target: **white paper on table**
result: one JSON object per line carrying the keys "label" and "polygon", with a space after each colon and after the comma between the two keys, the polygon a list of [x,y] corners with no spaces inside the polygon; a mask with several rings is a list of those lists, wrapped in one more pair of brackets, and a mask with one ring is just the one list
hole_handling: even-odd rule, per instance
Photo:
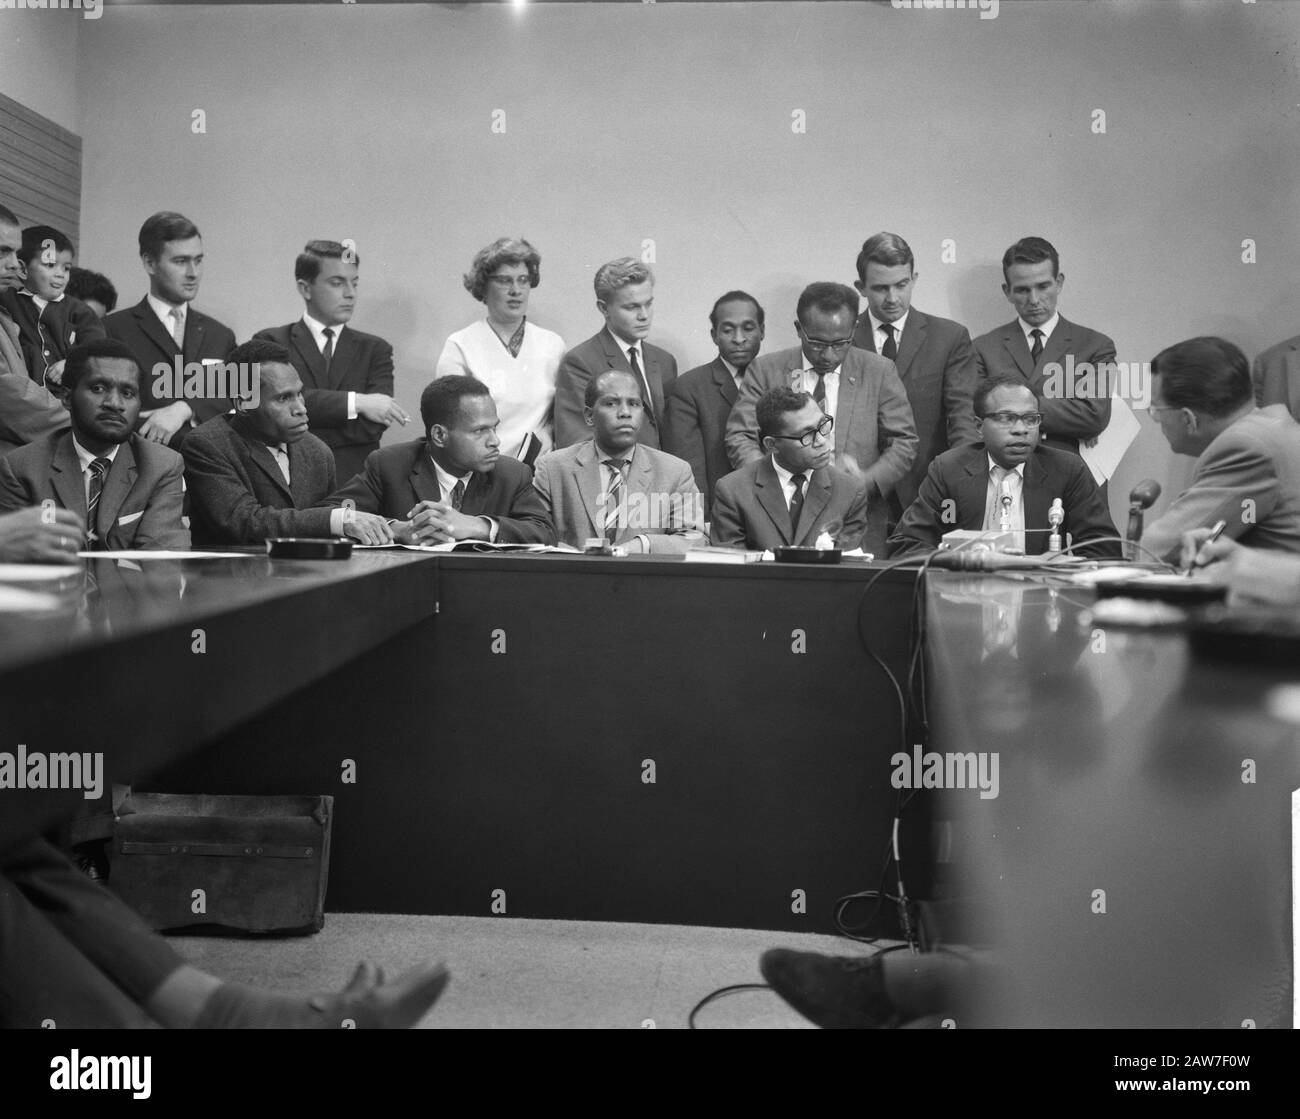
{"label": "white paper on table", "polygon": [[264,558],[266,553],[236,553],[201,551],[155,550],[111,550],[109,551],[86,551],[78,552],[79,557],[100,559],[131,560],[135,561],[146,560],[160,560],[234,558]]}
{"label": "white paper on table", "polygon": [[58,608],[63,602],[58,596],[11,586],[0,586],[0,612],[15,612],[44,611]]}
{"label": "white paper on table", "polygon": [[1080,454],[1089,467],[1098,485],[1104,483],[1114,472],[1141,429],[1141,425],[1125,399],[1118,396],[1111,396],[1111,419],[1092,447],[1081,445]]}
{"label": "white paper on table", "polygon": [[0,582],[46,582],[55,581],[71,577],[80,578],[82,574],[81,565],[71,564],[64,565],[52,564],[6,564],[0,564]]}

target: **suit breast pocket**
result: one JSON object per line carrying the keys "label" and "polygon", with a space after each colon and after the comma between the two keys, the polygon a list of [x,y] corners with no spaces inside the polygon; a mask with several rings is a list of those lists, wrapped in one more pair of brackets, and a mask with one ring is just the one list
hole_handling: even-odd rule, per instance
{"label": "suit breast pocket", "polygon": [[132,524],[140,519],[143,515],[144,509],[136,512],[119,516],[116,523],[118,527],[123,527]]}

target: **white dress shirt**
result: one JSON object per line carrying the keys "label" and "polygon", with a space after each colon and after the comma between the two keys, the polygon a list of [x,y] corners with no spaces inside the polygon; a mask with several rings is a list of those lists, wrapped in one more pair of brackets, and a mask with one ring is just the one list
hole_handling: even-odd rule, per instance
{"label": "white dress shirt", "polygon": [[[885,324],[868,311],[868,318],[872,327],[874,340],[877,354],[881,354],[886,340],[886,336],[883,328]],[[900,344],[907,318],[910,314],[910,307],[908,312],[894,322],[890,324],[893,328],[893,337],[896,349]]]}
{"label": "white dress shirt", "polygon": [[[795,490],[794,475],[785,469],[773,454],[772,464],[780,482],[787,509],[789,509]],[[803,474],[805,479],[802,489],[802,495],[806,499],[813,472],[804,470]]]}
{"label": "white dress shirt", "polygon": [[[834,418],[836,414],[841,365],[836,366],[834,370],[824,375],[823,382],[825,396],[822,407],[825,414]],[[807,392],[810,396],[814,393],[817,381],[817,376],[802,349],[803,367],[797,373],[791,387],[798,391]]]}
{"label": "white dress shirt", "polygon": [[[327,325],[316,320],[304,312],[302,321],[311,333],[318,350],[323,355],[327,340],[324,335]],[[356,410],[356,395],[355,391],[348,391],[347,396],[347,420],[354,420],[358,418],[358,414]],[[333,333],[334,351],[337,352],[339,341],[345,328],[345,324],[327,326]]]}
{"label": "white dress shirt", "polygon": [[[120,449],[120,444],[116,445],[110,450],[101,455],[97,455],[85,449],[73,435],[73,443],[83,478],[83,489],[88,506],[91,478],[91,464],[97,458],[104,458],[109,460],[111,465]],[[105,480],[108,476],[106,471]],[[89,526],[92,530],[94,526]]]}
{"label": "white dress shirt", "polygon": [[[463,483],[462,501],[468,490],[470,482],[473,477],[473,471],[459,477],[451,475],[446,471],[430,456],[430,460],[434,466],[437,479],[442,495],[442,502],[450,506],[452,502],[452,494],[457,482]],[[489,526],[489,541],[496,542],[499,528],[498,522],[493,518],[482,515],[477,518],[486,521]]]}
{"label": "white dress shirt", "polygon": [[1041,331],[1043,336],[1042,343],[1045,348],[1060,320],[1059,312],[1055,312],[1049,320],[1040,326],[1036,327],[1019,318],[1017,321],[1025,337],[1026,343],[1032,353],[1034,341],[1031,333],[1035,330]]}
{"label": "white dress shirt", "polygon": [[1025,532],[1023,490],[1025,464],[1021,463],[1009,471],[999,484],[994,478],[1001,469],[989,455],[987,459],[989,465],[984,530],[997,532],[1008,531],[1016,534],[1017,545],[1023,552],[1025,545]]}

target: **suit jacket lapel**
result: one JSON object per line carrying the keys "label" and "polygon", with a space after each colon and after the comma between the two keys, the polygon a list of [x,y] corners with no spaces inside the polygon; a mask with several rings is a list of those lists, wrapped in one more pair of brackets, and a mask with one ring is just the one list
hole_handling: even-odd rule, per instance
{"label": "suit jacket lapel", "polygon": [[865,374],[857,362],[852,359],[851,349],[841,364],[834,430],[834,450],[838,453],[847,453],[848,449],[847,444],[853,430],[853,413],[863,389]]}
{"label": "suit jacket lapel", "polygon": [[804,505],[800,515],[799,524],[794,544],[801,545],[814,543],[813,531],[822,512],[829,503],[832,491],[832,478],[830,472],[824,468],[814,472],[805,489]]}
{"label": "suit jacket lapel", "polygon": [[[159,350],[170,364],[178,352],[174,338],[165,328],[149,304],[147,298],[137,305],[134,312],[140,330]],[[190,315],[187,315],[186,335],[188,340]]]}
{"label": "suit jacket lapel", "polygon": [[903,333],[897,344],[897,355],[895,362],[900,378],[906,381],[913,360],[923,344],[928,327],[928,317],[913,309],[909,314]]}
{"label": "suit jacket lapel", "polygon": [[711,367],[714,384],[728,404],[728,410],[735,402],[738,395],[736,384],[723,360],[719,357],[714,359]]}
{"label": "suit jacket lapel", "polygon": [[300,320],[290,325],[290,341],[306,367],[310,383],[305,387],[314,388],[326,388],[326,379],[323,358],[308,327]]}
{"label": "suit jacket lapel", "polygon": [[[301,442],[289,444],[288,449],[289,466],[291,482],[289,488],[296,509],[310,508],[321,496],[315,489],[316,480],[312,475]],[[281,473],[276,463],[276,474]]]}
{"label": "suit jacket lapel", "polygon": [[591,526],[592,535],[601,536],[604,532],[603,517],[600,512],[599,499],[606,489],[604,473],[600,466],[600,459],[593,440],[589,440],[577,454],[574,459],[576,484]]}
{"label": "suit jacket lapel", "polygon": [[64,507],[77,513],[84,521],[87,511],[85,484],[78,459],[73,445],[71,433],[66,433],[58,440],[51,463],[51,479],[53,487]]}
{"label": "suit jacket lapel", "polygon": [[[267,444],[255,434],[241,417],[235,417],[232,425],[233,431],[245,441],[249,451],[250,462],[259,469],[292,501],[294,496],[290,485],[286,483],[279,465]],[[295,476],[291,446],[290,451],[290,472],[291,478]]]}
{"label": "suit jacket lapel", "polygon": [[780,533],[784,543],[788,545],[792,543],[792,530],[789,513],[782,486],[769,456],[761,462],[757,470],[754,483],[757,500],[768,514]]}
{"label": "suit jacket lapel", "polygon": [[666,375],[665,364],[659,356],[650,354],[643,342],[642,353],[645,367],[644,374],[652,397],[653,405],[649,419],[657,426],[664,410],[663,382]]}
{"label": "suit jacket lapel", "polygon": [[183,353],[185,362],[198,362],[203,351],[203,345],[206,328],[204,317],[189,306],[186,311]]}
{"label": "suit jacket lapel", "polygon": [[121,445],[105,480],[97,512],[98,526],[94,526],[101,541],[106,542],[121,509],[135,482],[138,473],[136,460],[130,441]]}
{"label": "suit jacket lapel", "polygon": [[[353,330],[343,329],[336,337],[334,350],[327,377],[328,387],[332,389],[338,388],[355,358],[356,344]],[[323,366],[323,357],[317,355]]]}
{"label": "suit jacket lapel", "polygon": [[1038,455],[1034,454],[1026,461],[1023,494],[1024,520],[1026,535],[1025,550],[1027,554],[1038,554],[1046,549],[1047,536],[1044,532],[1032,530],[1048,528],[1048,513],[1052,499],[1059,497],[1063,498],[1063,494],[1049,492],[1047,473]]}
{"label": "suit jacket lapel", "polygon": [[1061,316],[1052,335],[1045,343],[1038,367],[1040,370],[1050,363],[1054,362],[1063,364],[1064,355],[1073,350],[1073,325]]}
{"label": "suit jacket lapel", "polygon": [[1033,376],[1034,366],[1024,334],[1017,319],[1004,329],[1003,338],[1004,346],[1014,360],[1022,375],[1027,379]]}
{"label": "suit jacket lapel", "polygon": [[964,475],[958,482],[955,498],[958,509],[966,511],[957,527],[969,530],[979,530],[983,528],[988,496],[989,474],[987,450],[981,445],[967,456],[962,464]]}
{"label": "suit jacket lapel", "polygon": [[[434,464],[426,448],[422,449],[412,469],[410,483],[418,501],[430,501],[439,502],[443,499]],[[468,497],[471,486],[467,488],[466,499]],[[466,503],[463,498],[462,507]]]}

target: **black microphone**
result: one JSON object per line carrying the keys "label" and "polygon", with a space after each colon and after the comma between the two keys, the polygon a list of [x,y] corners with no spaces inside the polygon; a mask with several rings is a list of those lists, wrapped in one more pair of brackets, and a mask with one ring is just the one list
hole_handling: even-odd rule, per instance
{"label": "black microphone", "polygon": [[1144,511],[1152,506],[1161,494],[1161,487],[1159,482],[1153,479],[1147,479],[1138,483],[1131,491],[1127,536],[1126,556],[1130,561],[1137,561],[1139,551],[1137,545],[1141,539],[1144,529]]}

